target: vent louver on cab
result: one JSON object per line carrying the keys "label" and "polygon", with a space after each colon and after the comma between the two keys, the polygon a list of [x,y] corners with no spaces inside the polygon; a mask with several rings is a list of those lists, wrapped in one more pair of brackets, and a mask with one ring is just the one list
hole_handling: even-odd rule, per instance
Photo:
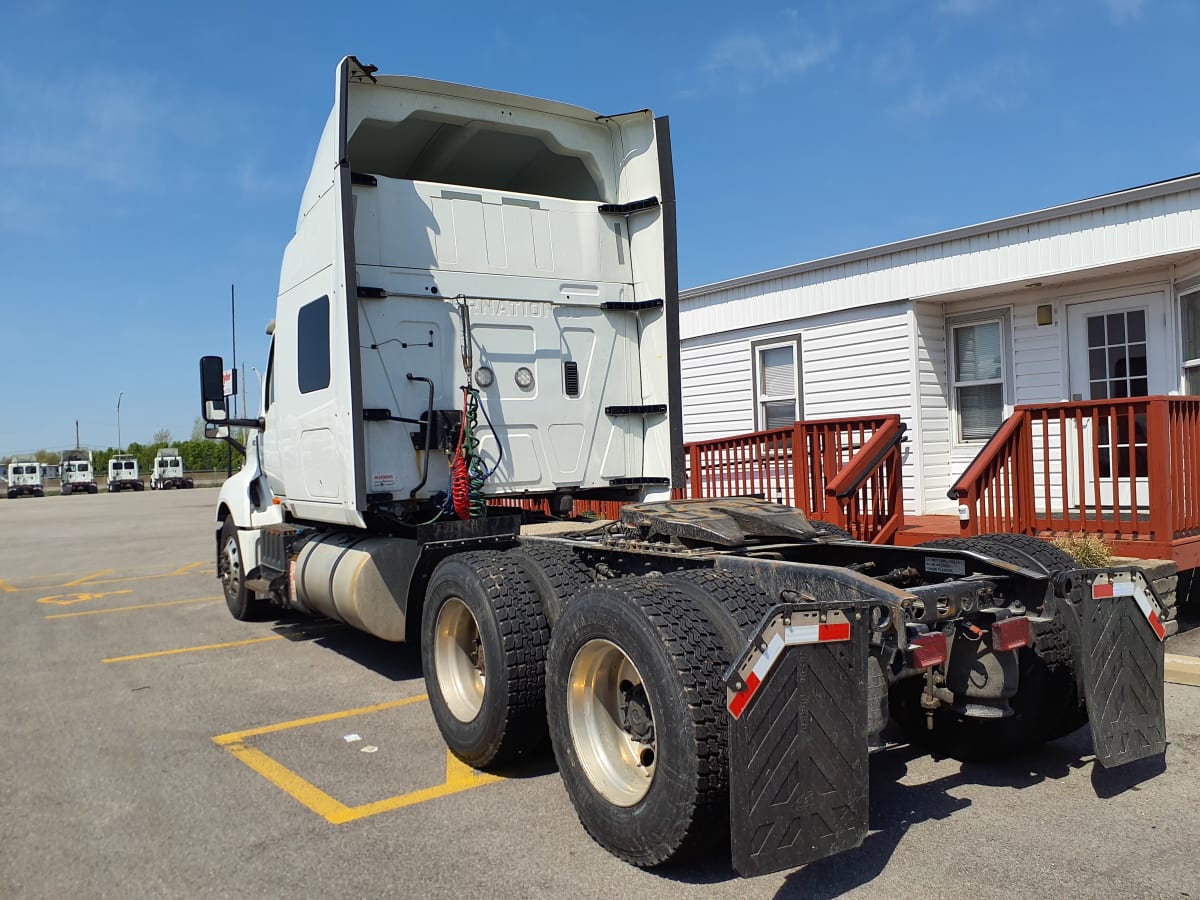
{"label": "vent louver on cab", "polygon": [[564,374],[564,389],[567,396],[572,397],[578,397],[580,390],[578,363],[572,360],[568,360],[563,362]]}

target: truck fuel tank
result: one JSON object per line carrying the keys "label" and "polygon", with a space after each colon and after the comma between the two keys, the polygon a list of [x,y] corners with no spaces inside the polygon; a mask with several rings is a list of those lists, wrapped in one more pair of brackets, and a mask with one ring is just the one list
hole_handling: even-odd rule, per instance
{"label": "truck fuel tank", "polygon": [[418,555],[418,547],[415,541],[400,538],[373,536],[353,531],[335,531],[320,535],[306,542],[295,560],[293,583],[298,606],[313,613],[328,616],[388,641],[402,642],[405,636],[406,608],[410,580]]}

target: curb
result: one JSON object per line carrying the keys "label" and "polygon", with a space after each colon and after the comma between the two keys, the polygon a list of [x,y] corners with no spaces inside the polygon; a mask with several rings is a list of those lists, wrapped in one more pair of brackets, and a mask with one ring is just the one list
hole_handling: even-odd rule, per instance
{"label": "curb", "polygon": [[1165,681],[1171,683],[1196,686],[1200,686],[1200,658],[1174,654],[1165,654]]}

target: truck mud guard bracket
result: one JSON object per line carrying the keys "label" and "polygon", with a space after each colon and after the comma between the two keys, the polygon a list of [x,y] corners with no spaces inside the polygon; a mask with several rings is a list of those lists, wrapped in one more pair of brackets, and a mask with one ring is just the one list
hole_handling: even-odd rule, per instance
{"label": "truck mud guard bracket", "polygon": [[744,651],[726,674],[727,704],[730,715],[730,817],[733,866],[743,876],[754,876],[805,864],[860,845],[868,831],[868,755],[867,722],[869,603],[862,600],[777,605],[769,612]]}
{"label": "truck mud guard bracket", "polygon": [[1054,613],[1078,639],[1076,650],[1077,675],[1086,702],[1097,761],[1106,768],[1165,753],[1166,741],[1164,689],[1164,631],[1161,621],[1161,605],[1142,572],[1137,569],[1119,570],[1089,570],[1060,573],[1055,580]]}

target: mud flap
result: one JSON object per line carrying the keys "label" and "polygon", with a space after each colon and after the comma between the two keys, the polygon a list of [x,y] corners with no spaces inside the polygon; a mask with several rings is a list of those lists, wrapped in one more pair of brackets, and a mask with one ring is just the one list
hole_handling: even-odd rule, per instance
{"label": "mud flap", "polygon": [[868,830],[868,753],[867,734],[868,634],[866,604],[840,602],[776,606],[727,675],[727,700],[730,713],[731,829],[733,866],[745,877],[802,865],[861,844]]}
{"label": "mud flap", "polygon": [[1140,570],[1071,572],[1077,579],[1068,604],[1059,610],[1074,617],[1079,641],[1076,657],[1079,677],[1086,702],[1096,758],[1106,768],[1165,753],[1166,737],[1164,698],[1164,634],[1159,617],[1161,606]]}

